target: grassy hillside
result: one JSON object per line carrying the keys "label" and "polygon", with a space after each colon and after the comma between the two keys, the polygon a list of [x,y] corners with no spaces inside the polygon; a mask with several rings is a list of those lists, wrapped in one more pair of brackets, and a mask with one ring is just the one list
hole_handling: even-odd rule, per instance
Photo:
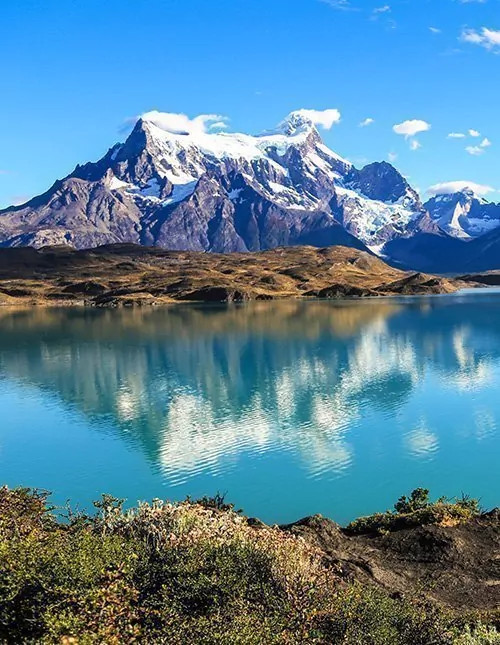
{"label": "grassy hillside", "polygon": [[375,256],[355,249],[336,246],[321,249],[307,246],[280,248],[262,252],[219,254],[166,250],[130,245],[115,245],[96,249],[77,251],[69,247],[49,247],[39,250],[31,248],[0,248],[0,305],[29,304],[91,304],[97,306],[168,304],[176,301],[233,302],[282,298],[314,297],[327,298],[450,293],[461,287],[464,283],[417,273],[406,273],[391,267]]}
{"label": "grassy hillside", "polygon": [[173,504],[157,501],[123,512],[120,501],[106,495],[96,504],[97,513],[91,516],[66,512],[64,518],[49,507],[45,493],[26,489],[10,490],[1,488],[0,499],[0,643],[171,643],[272,644],[327,643],[389,645],[457,645],[499,643],[500,638],[492,628],[479,623],[480,615],[444,610],[421,598],[388,593],[373,586],[346,581],[328,563],[322,550],[297,534],[244,518],[220,499]]}

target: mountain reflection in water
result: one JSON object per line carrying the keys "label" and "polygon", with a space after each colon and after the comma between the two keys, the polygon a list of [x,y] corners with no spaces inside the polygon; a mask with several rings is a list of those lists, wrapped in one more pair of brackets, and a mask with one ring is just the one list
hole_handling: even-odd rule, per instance
{"label": "mountain reflection in water", "polygon": [[[36,393],[40,415],[47,400],[60,408],[66,435],[72,432],[72,414],[98,435],[106,434],[114,441],[105,445],[111,452],[117,441],[145,462],[152,478],[147,487],[133,486],[134,471],[127,473],[127,484],[102,467],[102,488],[135,499],[149,497],[156,481],[156,496],[180,496],[226,489],[239,505],[261,517],[283,521],[319,510],[341,520],[386,505],[413,485],[433,486],[435,494],[458,494],[463,490],[498,502],[499,485],[487,464],[498,451],[500,328],[500,295],[474,295],[424,299],[353,302],[262,302],[239,306],[176,306],[166,309],[93,310],[89,309],[0,310],[0,387],[15,386],[28,398]],[[91,457],[73,455],[76,476],[84,481]],[[0,462],[8,473],[15,465],[1,453]],[[11,446],[22,437],[9,436],[10,454],[25,458]],[[62,455],[43,455],[56,469]],[[273,490],[275,512],[265,494]],[[59,494],[72,497],[71,483]],[[9,397],[0,397],[3,410]]]}

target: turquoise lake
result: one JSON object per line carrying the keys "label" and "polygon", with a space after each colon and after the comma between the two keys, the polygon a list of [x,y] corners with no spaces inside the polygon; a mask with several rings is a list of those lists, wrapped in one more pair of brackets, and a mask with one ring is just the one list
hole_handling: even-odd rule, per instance
{"label": "turquoise lake", "polygon": [[60,309],[0,310],[0,483],[38,487],[53,491],[53,502],[88,509],[103,491],[128,499],[128,503],[155,498],[184,499],[222,492],[244,512],[270,522],[288,522],[318,512],[344,523],[355,517],[391,507],[396,498],[418,486],[430,487],[432,496],[468,494],[479,497],[484,508],[500,505],[500,293],[483,290],[451,296],[335,302],[262,302],[238,306],[184,306],[124,310]]}

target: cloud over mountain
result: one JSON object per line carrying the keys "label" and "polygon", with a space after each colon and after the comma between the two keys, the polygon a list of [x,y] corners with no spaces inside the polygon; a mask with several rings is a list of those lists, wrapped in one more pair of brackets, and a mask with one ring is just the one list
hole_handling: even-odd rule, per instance
{"label": "cloud over mountain", "polygon": [[468,188],[474,191],[477,195],[484,196],[493,192],[496,192],[496,189],[490,186],[476,183],[477,182],[462,180],[457,181],[443,182],[429,187],[426,192],[431,196],[453,194]]}
{"label": "cloud over mountain", "polygon": [[215,114],[202,114],[191,119],[187,115],[180,113],[175,113],[161,112],[155,110],[142,114],[140,118],[144,121],[150,122],[166,132],[174,134],[198,134],[208,132],[210,129],[223,127],[227,118],[223,116]]}

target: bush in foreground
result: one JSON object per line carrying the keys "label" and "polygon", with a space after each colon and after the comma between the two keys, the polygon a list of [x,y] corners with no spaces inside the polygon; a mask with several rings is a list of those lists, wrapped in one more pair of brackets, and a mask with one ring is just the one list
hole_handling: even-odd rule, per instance
{"label": "bush in foreground", "polygon": [[350,523],[346,529],[348,533],[355,534],[377,533],[382,534],[403,529],[432,524],[449,526],[453,526],[469,520],[480,514],[479,501],[464,495],[460,498],[454,500],[443,497],[434,502],[430,501],[428,489],[418,488],[413,491],[409,497],[402,496],[394,506],[394,510],[359,518]]}
{"label": "bush in foreground", "polygon": [[203,504],[188,502],[173,504],[157,501],[123,512],[120,500],[104,495],[94,516],[68,514],[62,521],[47,505],[46,493],[26,489],[10,490],[0,488],[0,643],[100,643],[209,644],[340,643],[347,645],[455,645],[496,643],[494,632],[486,630],[458,633],[452,619],[425,602],[396,600],[373,588],[342,583],[325,565],[321,554],[303,540],[274,527],[253,527],[229,506],[204,500]]}

